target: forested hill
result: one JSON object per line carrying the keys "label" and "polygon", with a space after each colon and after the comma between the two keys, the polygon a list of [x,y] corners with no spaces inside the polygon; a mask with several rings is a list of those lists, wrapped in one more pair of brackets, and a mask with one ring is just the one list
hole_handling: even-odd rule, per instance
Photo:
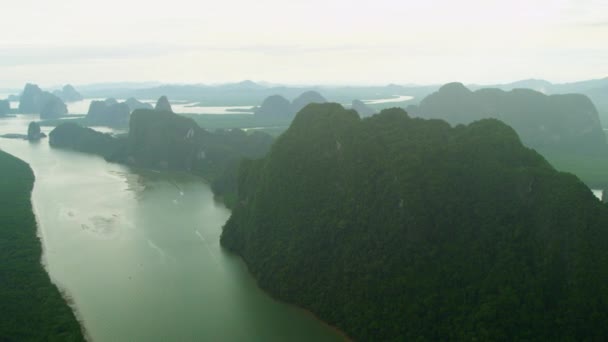
{"label": "forested hill", "polygon": [[408,109],[411,114],[425,118],[436,118],[443,119],[453,124],[466,124],[485,118],[497,118],[514,128],[525,145],[537,149],[592,154],[608,154],[608,148],[597,110],[592,102],[587,96],[579,94],[548,95],[529,89],[515,89],[507,92],[499,89],[480,89],[473,92],[460,83],[451,83],[443,86],[436,92],[423,99],[418,107],[412,105]]}
{"label": "forested hill", "polygon": [[490,118],[453,128],[442,120],[412,119],[401,109],[392,109],[362,120],[355,113],[335,104],[310,105],[300,112],[288,130],[274,144],[266,158],[241,165],[238,203],[223,231],[221,244],[242,256],[262,288],[282,300],[302,306],[359,341],[460,340],[604,340],[608,334],[608,211],[575,176],[555,171],[538,153],[523,146],[513,128]]}
{"label": "forested hill", "polygon": [[2,176],[0,180],[0,330],[0,341],[84,341],[80,327],[73,313],[60,294],[41,264],[41,245],[36,233],[36,222],[32,209],[30,198],[34,180],[34,176],[28,165],[16,158],[0,150],[0,168]]}

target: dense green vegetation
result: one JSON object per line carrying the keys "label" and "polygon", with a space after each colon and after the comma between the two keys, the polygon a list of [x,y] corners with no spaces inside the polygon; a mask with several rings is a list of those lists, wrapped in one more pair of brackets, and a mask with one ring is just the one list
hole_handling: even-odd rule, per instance
{"label": "dense green vegetation", "polygon": [[224,198],[228,206],[233,205],[236,194],[236,182],[238,165],[242,159],[249,159],[260,158],[268,151],[273,139],[269,135],[258,132],[247,133],[238,129],[210,132],[199,127],[194,120],[169,112],[146,110],[136,110],[131,116],[128,142],[127,163],[150,168],[189,171],[202,176],[209,181],[215,194]]}
{"label": "dense green vegetation", "polygon": [[523,146],[514,130],[493,118],[453,127],[441,120],[412,119],[401,109],[386,110],[362,121],[354,111],[349,111],[336,104],[309,105],[298,114],[290,128],[275,142],[265,159],[243,162],[239,175],[237,206],[222,232],[221,245],[241,255],[262,287],[278,298],[309,309],[325,321],[340,328],[357,341],[454,340],[604,340],[608,334],[608,210],[575,176],[558,172],[538,153]]}
{"label": "dense green vegetation", "polygon": [[514,128],[526,146],[539,149],[573,153],[596,154],[608,155],[605,135],[602,129],[597,110],[588,97],[579,94],[553,95],[549,96],[529,89],[515,89],[508,92],[498,89],[481,89],[473,92],[459,83],[451,83],[442,87],[436,92],[423,99],[418,106],[407,107],[414,115],[426,118],[441,118],[452,124],[467,124],[483,118],[494,118],[499,119]]}
{"label": "dense green vegetation", "polygon": [[486,86],[484,87],[498,88],[506,90],[511,90],[517,88],[528,88],[537,90],[549,94],[583,94],[587,96],[592,100],[598,111],[603,127],[608,127],[608,95],[608,77],[588,80],[569,83],[558,84],[554,84],[545,80],[529,79],[531,80],[523,80],[508,84]]}
{"label": "dense green vegetation", "polygon": [[49,143],[51,147],[58,148],[70,149],[82,152],[97,154],[109,159],[116,159],[122,157],[127,142],[123,139],[118,139],[109,134],[105,134],[86,127],[84,127],[72,122],[67,122],[59,125],[49,134]]}
{"label": "dense green vegetation", "polygon": [[73,313],[62,297],[55,285],[51,283],[48,275],[41,264],[41,245],[36,233],[36,222],[31,206],[30,197],[34,179],[33,173],[26,163],[0,150],[0,169],[3,173],[0,182],[0,253],[0,341],[84,341],[81,329]]}
{"label": "dense green vegetation", "polygon": [[271,146],[273,139],[270,135],[255,130],[248,132],[238,129],[224,130],[219,128],[213,132],[200,128],[194,120],[171,112],[144,109],[134,110],[130,117],[129,134],[124,138],[98,132],[92,129],[81,126],[73,122],[62,123],[51,132],[49,142],[52,147],[63,148],[100,155],[110,161],[128,164],[134,166],[162,170],[185,171],[199,175],[208,180],[215,194],[223,199],[228,206],[233,206],[236,196],[237,169],[242,159],[255,159],[264,156]]}
{"label": "dense green vegetation", "polygon": [[541,153],[557,170],[574,174],[589,186],[594,188],[603,189],[608,189],[608,156],[595,156],[591,155],[562,153],[555,151],[541,151]]}

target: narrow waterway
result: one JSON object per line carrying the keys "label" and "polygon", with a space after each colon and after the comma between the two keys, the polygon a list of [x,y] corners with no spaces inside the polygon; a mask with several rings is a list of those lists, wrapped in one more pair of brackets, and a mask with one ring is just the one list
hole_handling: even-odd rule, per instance
{"label": "narrow waterway", "polygon": [[[50,148],[46,139],[38,143],[0,138],[0,148],[20,158],[30,164],[36,176],[32,199],[44,248],[44,261],[53,281],[65,291],[93,341],[334,341],[342,339],[336,332],[300,309],[275,301],[258,288],[240,258],[223,251],[219,244],[220,229],[231,213],[221,204],[216,202],[207,184],[201,179],[187,175],[169,175],[146,171],[136,171],[120,165],[108,163],[96,156]],[[20,116],[0,120],[0,134],[26,132],[28,122],[38,116]]]}

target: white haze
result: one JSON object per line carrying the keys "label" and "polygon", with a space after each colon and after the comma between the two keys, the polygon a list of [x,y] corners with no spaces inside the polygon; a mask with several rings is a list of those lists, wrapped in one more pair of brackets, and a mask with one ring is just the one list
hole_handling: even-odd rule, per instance
{"label": "white haze", "polygon": [[79,0],[20,0],[5,4],[0,24],[0,88],[20,87],[26,82],[36,82],[46,86],[67,83],[77,84],[116,81],[155,81],[181,83],[216,83],[249,79],[288,83],[345,84],[440,83],[455,80],[479,83],[495,83],[527,78],[543,78],[558,82],[608,76],[608,0],[519,0],[503,1],[462,0],[420,1],[378,0],[374,1],[320,0],[295,1],[261,0],[254,1],[236,0],[213,1],[179,0],[160,2],[126,0],[87,1]]}

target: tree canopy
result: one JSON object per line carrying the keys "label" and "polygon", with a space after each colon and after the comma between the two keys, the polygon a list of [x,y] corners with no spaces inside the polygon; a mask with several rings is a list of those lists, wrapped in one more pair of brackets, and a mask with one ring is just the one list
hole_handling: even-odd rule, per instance
{"label": "tree canopy", "polygon": [[453,128],[446,121],[411,118],[401,109],[389,109],[362,121],[355,112],[334,104],[312,104],[303,109],[263,159],[242,163],[239,175],[237,204],[221,235],[221,245],[242,256],[261,287],[280,299],[302,306],[357,340],[371,341],[436,340],[599,340],[608,337],[608,210],[576,176],[555,171],[537,152],[523,146],[514,129],[495,119],[485,119]]}

